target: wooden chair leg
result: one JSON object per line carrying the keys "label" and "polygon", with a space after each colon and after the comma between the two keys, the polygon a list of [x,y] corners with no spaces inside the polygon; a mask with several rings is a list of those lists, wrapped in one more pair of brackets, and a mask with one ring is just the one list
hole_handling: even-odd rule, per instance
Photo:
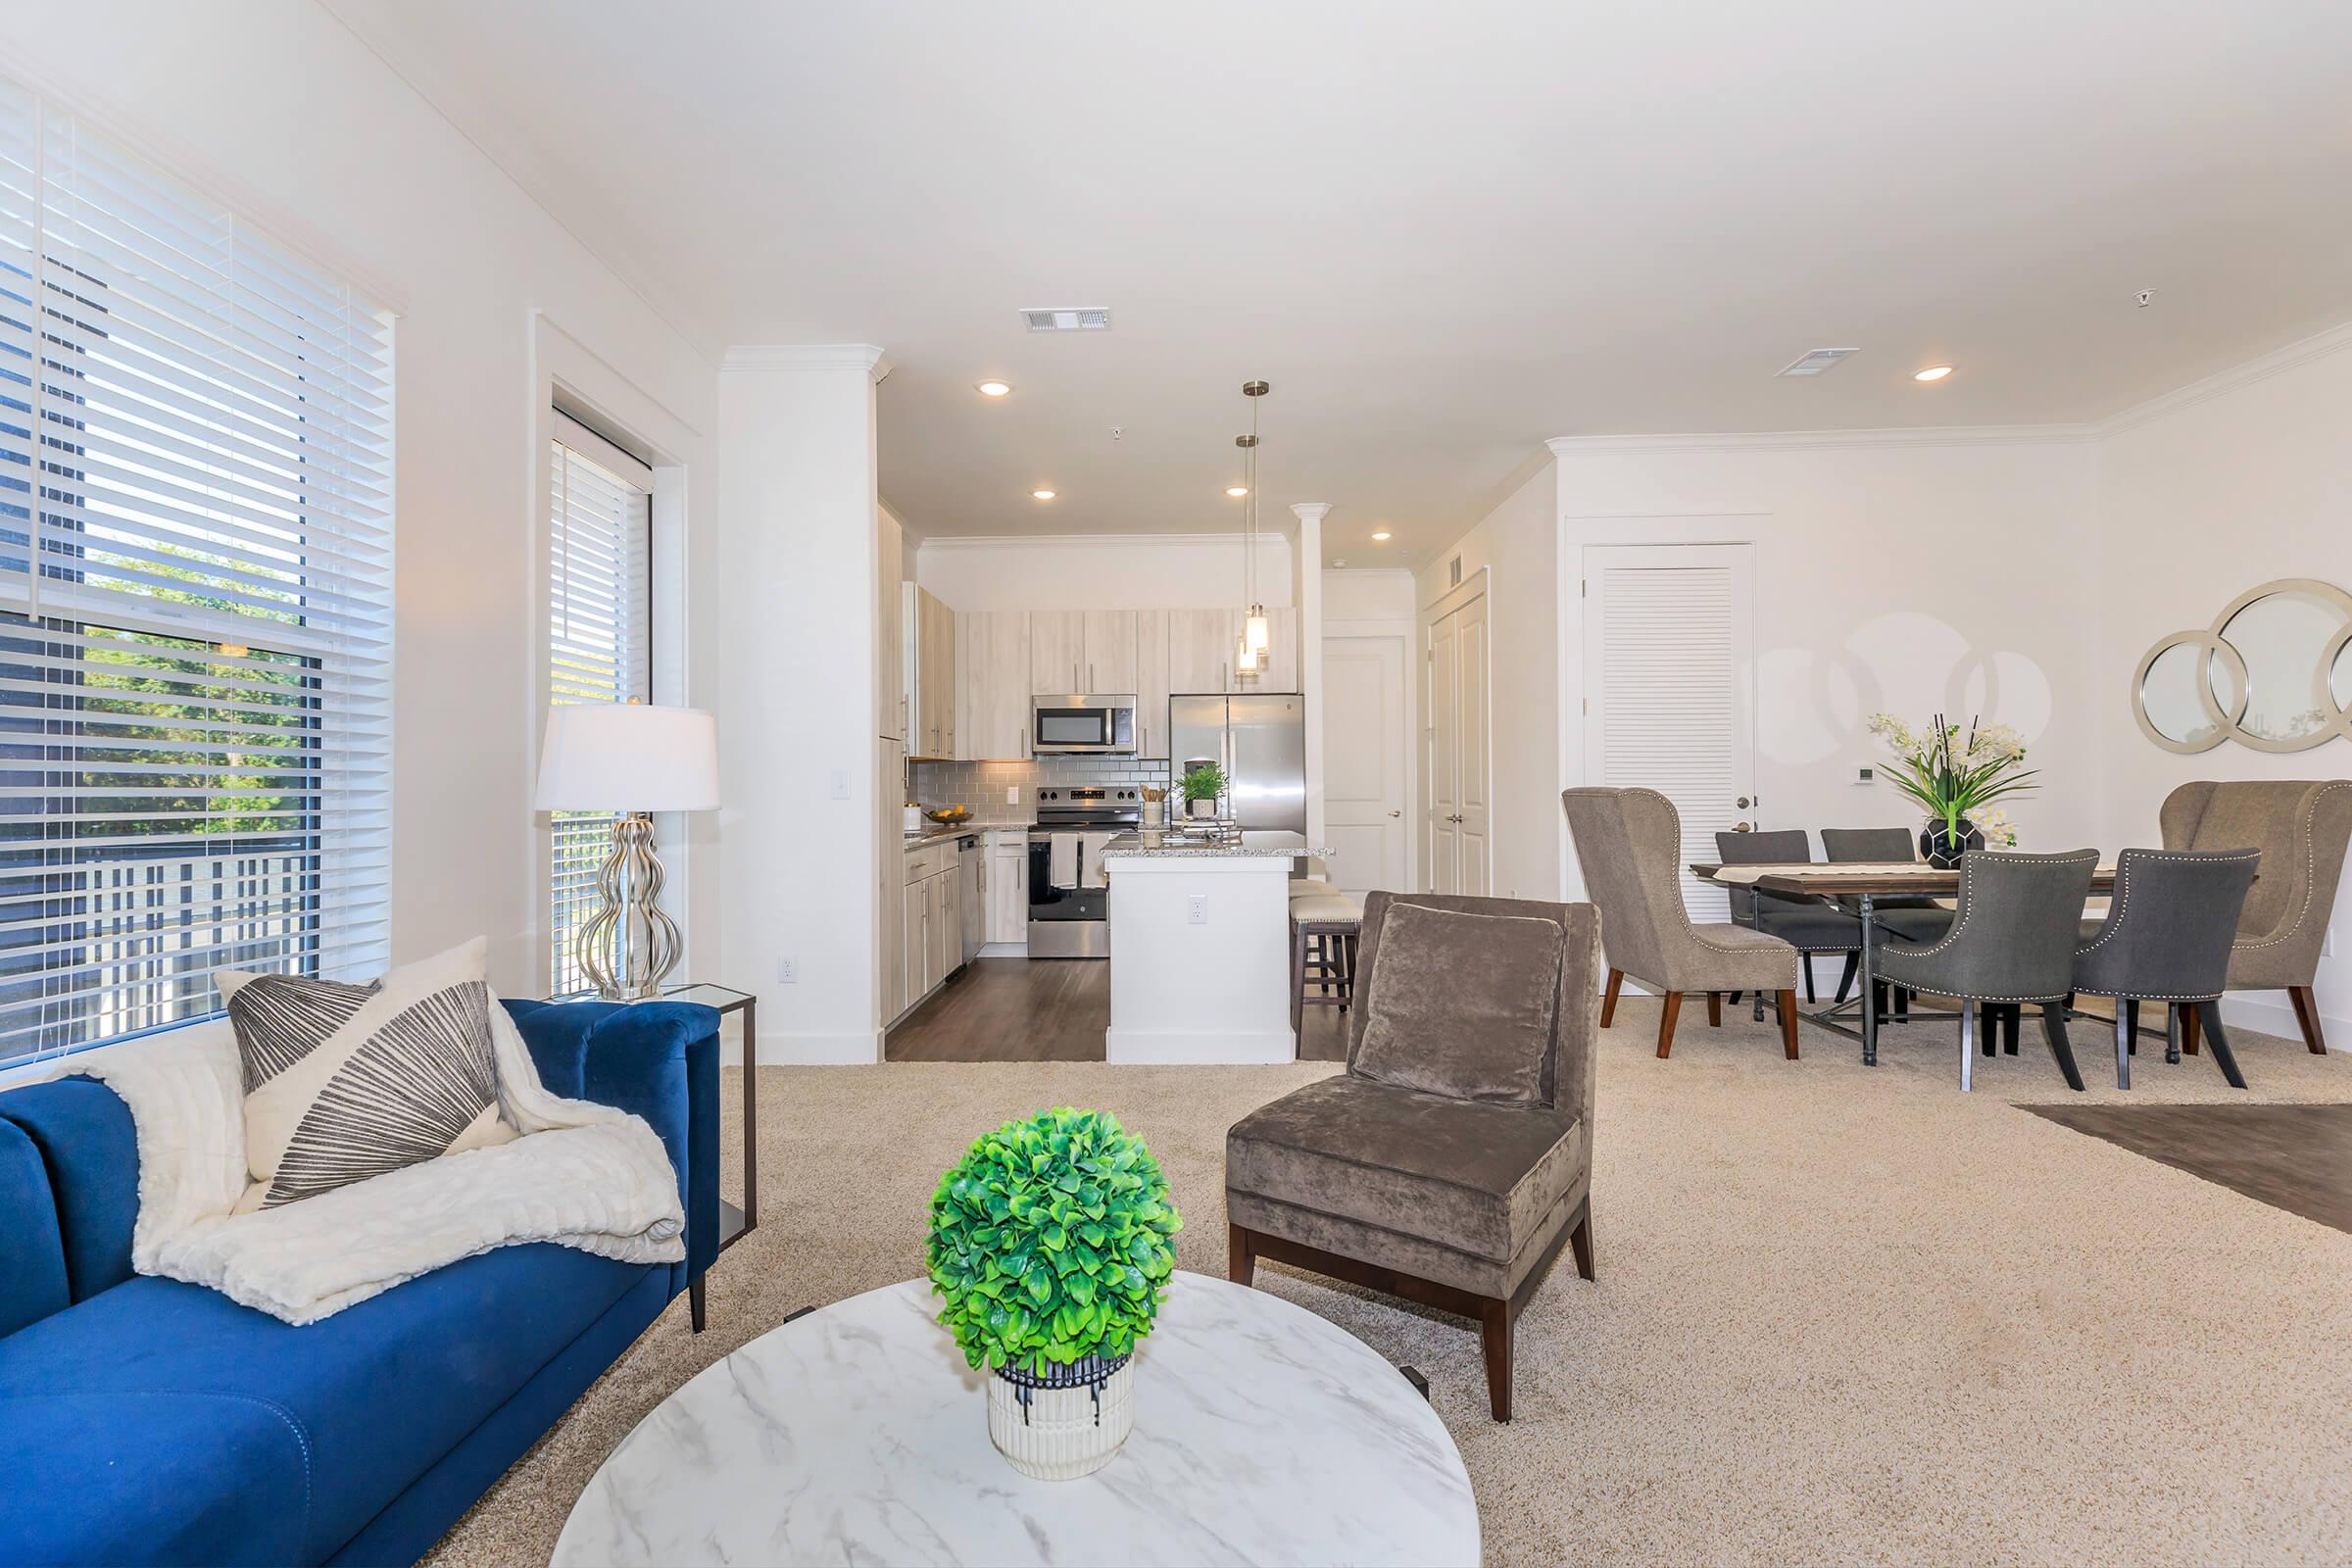
{"label": "wooden chair leg", "polygon": [[2311,985],[2288,987],[2290,997],[2307,1050],[2316,1054],[2326,1054],[2328,1048],[2325,1038],[2321,1015]]}
{"label": "wooden chair leg", "polygon": [[1720,1027],[1722,1022],[1722,993],[1710,991],[1707,995],[1708,1012],[1708,1020],[1710,1027]]}
{"label": "wooden chair leg", "polygon": [[1805,999],[1807,1005],[1816,1005],[1818,1002],[1815,977],[1811,965],[1810,956],[1802,956],[1800,959],[1804,982]]}
{"label": "wooden chair leg", "polygon": [[2124,1020],[2128,1054],[2135,1054],[2139,1026],[2140,1004],[2138,1000],[2119,1000],[2119,1016]]}
{"label": "wooden chair leg", "polygon": [[2193,1056],[2199,1054],[2201,1036],[2201,1014],[2194,1004],[2187,1004],[2180,1009],[2181,1027],[2181,1050],[2185,1055]]}
{"label": "wooden chair leg", "polygon": [[1743,991],[1734,991],[1728,994],[1729,1005],[1738,1006],[1743,994]]}
{"label": "wooden chair leg", "polygon": [[2042,1008],[2043,1027],[2049,1047],[2071,1089],[2080,1092],[2083,1091],[2084,1085],[2072,1052],[2067,1032],[2064,1006],[2045,1004]]}
{"label": "wooden chair leg", "polygon": [[1588,1281],[1595,1280],[1591,1224],[1590,1203],[1589,1200],[1570,1232],[1570,1245],[1579,1276]]}
{"label": "wooden chair leg", "polygon": [[1786,1058],[1791,1060],[1799,1059],[1799,1049],[1797,1035],[1797,1011],[1793,988],[1778,992],[1778,1012]]}
{"label": "wooden chair leg", "polygon": [[1229,1281],[1247,1287],[1253,1283],[1254,1261],[1255,1255],[1252,1233],[1243,1226],[1229,1222]]}
{"label": "wooden chair leg", "polygon": [[2246,1088],[2246,1082],[2234,1058],[2220,1014],[2218,1001],[2206,1001],[2196,1004],[2201,1020],[2204,1034],[2210,1042],[2213,1056],[2230,1087],[2242,1090]]}
{"label": "wooden chair leg", "polygon": [[1656,1055],[1663,1060],[1669,1056],[1682,996],[1680,992],[1666,992],[1661,996],[1662,1009]]}
{"label": "wooden chair leg", "polygon": [[1623,971],[1612,967],[1607,973],[1606,982],[1599,1017],[1599,1026],[1605,1030],[1611,1025],[1623,978]]}
{"label": "wooden chair leg", "polygon": [[691,1328],[693,1333],[699,1334],[705,1331],[707,1320],[707,1306],[706,1276],[697,1274],[690,1282],[689,1288]]}
{"label": "wooden chair leg", "polygon": [[1507,1423],[1511,1418],[1514,1325],[1510,1304],[1507,1300],[1495,1299],[1484,1303],[1481,1312],[1481,1334],[1493,1419],[1499,1423]]}
{"label": "wooden chair leg", "polygon": [[1858,972],[1859,951],[1845,954],[1843,968],[1834,999],[1834,1004],[1841,1004],[1846,1001]]}
{"label": "wooden chair leg", "polygon": [[2165,1058],[2168,1064],[2178,1064],[2182,1056],[2183,1015],[2187,1012],[2189,1004],[2167,1004],[2165,1008],[2166,1048]]}
{"label": "wooden chair leg", "polygon": [[2008,1004],[2003,1008],[2002,1035],[2003,1050],[2006,1054],[2015,1055],[2019,1054],[2022,1023],[2022,1004]]}

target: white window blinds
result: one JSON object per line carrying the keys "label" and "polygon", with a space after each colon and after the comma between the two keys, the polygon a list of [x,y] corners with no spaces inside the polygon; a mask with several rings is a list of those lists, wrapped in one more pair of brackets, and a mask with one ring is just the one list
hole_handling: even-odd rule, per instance
{"label": "white window blinds", "polygon": [[[547,685],[551,704],[605,703],[648,700],[650,689],[650,545],[651,468],[561,414],[551,455],[548,651]],[[602,903],[595,878],[611,848],[614,813],[560,811],[552,814],[550,850],[550,996],[564,996],[589,988],[578,957],[578,930]]]}
{"label": "white window blinds", "polygon": [[229,965],[336,976],[370,975],[385,962],[388,886],[393,392],[389,318],[347,286],[0,76],[0,1062],[199,1018],[219,1008],[211,972]]}

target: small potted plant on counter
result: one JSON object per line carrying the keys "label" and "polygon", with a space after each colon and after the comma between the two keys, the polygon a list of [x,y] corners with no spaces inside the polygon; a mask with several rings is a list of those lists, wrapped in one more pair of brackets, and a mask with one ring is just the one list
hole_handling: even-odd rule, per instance
{"label": "small potted plant on counter", "polygon": [[1216,815],[1217,803],[1226,791],[1226,772],[1214,761],[1200,761],[1189,765],[1183,776],[1182,786],[1187,805],[1188,815],[1197,818],[1212,818]]}
{"label": "small potted plant on counter", "polygon": [[1042,1480],[1074,1479],[1107,1464],[1132,1429],[1133,1351],[1152,1326],[1174,1259],[1170,1238],[1182,1225],[1160,1169],[1144,1145],[1105,1113],[1062,1107],[1045,1110],[983,1135],[943,1177],[930,1204],[929,1278],[947,1304],[940,1315],[972,1366],[987,1369],[990,1438],[1016,1470]]}
{"label": "small potted plant on counter", "polygon": [[[1920,850],[1927,862],[1946,870],[1955,867],[1964,852],[1986,847],[1986,836],[1971,812],[1982,812],[1996,800],[2037,788],[2034,771],[2024,767],[2026,748],[2022,737],[2011,726],[1972,724],[1964,741],[1960,728],[1936,714],[1929,731],[1917,735],[1902,720],[1884,712],[1871,715],[1866,725],[1894,755],[1893,783],[1931,813],[1920,835]],[[2000,812],[1999,831],[2002,848],[2015,845],[2016,834]]]}

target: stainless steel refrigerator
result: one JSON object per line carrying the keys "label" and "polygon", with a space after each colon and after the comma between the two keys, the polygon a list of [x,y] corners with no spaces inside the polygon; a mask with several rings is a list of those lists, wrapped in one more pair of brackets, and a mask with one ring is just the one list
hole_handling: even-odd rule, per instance
{"label": "stainless steel refrigerator", "polygon": [[1224,768],[1229,786],[1223,809],[1246,834],[1291,833],[1303,845],[1306,824],[1304,763],[1304,702],[1299,694],[1176,695],[1170,702],[1171,763],[1179,800],[1184,765],[1193,759],[1214,760]]}

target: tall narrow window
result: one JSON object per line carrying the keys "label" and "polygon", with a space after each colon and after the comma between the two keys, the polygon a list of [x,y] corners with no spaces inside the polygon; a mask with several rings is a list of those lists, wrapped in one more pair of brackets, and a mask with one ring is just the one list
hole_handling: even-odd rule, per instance
{"label": "tall narrow window", "polygon": [[0,1062],[58,1052],[202,1017],[220,1006],[212,971],[233,965],[346,978],[373,974],[387,958],[393,512],[391,326],[388,317],[347,285],[0,76]]}
{"label": "tall narrow window", "polygon": [[[641,702],[650,696],[650,515],[653,471],[638,460],[564,415],[558,415],[551,466],[547,688],[552,704]],[[576,946],[580,928],[601,903],[596,876],[610,851],[614,812],[554,812],[550,846],[550,996],[564,996],[589,988]]]}

